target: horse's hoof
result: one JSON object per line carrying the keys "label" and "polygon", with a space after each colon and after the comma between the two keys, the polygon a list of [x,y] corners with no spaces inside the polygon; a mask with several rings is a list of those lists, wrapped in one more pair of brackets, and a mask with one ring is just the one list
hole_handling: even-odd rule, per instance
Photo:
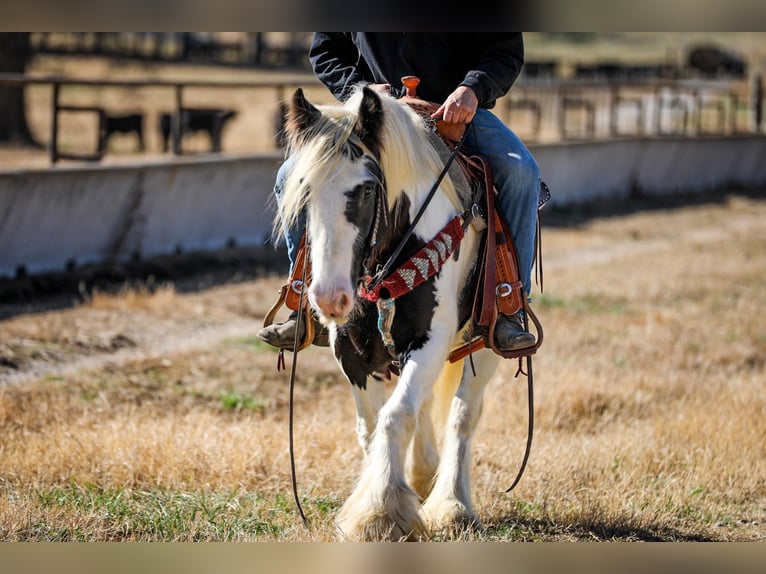
{"label": "horse's hoof", "polygon": [[435,534],[439,534],[454,539],[458,539],[463,538],[467,535],[475,534],[484,531],[484,527],[476,514],[457,501],[450,504],[441,504],[438,509],[433,505],[426,504],[423,509],[426,524],[428,529]]}
{"label": "horse's hoof", "polygon": [[421,541],[427,539],[426,526],[421,522],[411,527],[404,527],[386,516],[380,516],[362,524],[340,521],[336,523],[338,541],[369,542],[389,542],[412,541]]}

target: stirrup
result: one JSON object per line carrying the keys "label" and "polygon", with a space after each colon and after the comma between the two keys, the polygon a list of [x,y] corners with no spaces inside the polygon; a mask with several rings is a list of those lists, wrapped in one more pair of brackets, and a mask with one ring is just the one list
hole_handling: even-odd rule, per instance
{"label": "stirrup", "polygon": [[[310,346],[314,341],[316,335],[313,315],[309,306],[304,303],[301,312],[300,322],[305,326],[305,331],[303,340],[298,342],[297,350],[300,351]],[[274,319],[277,313],[285,303],[288,294],[288,290],[292,288],[290,284],[287,283],[281,287],[278,299],[268,312],[264,318],[263,329],[274,323]]]}

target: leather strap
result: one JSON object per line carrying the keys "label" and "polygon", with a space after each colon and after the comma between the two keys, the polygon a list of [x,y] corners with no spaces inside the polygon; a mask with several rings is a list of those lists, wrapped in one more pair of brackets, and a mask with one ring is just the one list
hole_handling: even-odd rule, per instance
{"label": "leather strap", "polygon": [[[307,260],[308,252],[305,232],[300,241],[295,262],[293,266],[292,274],[288,279],[287,287],[288,287],[285,297],[285,303],[288,308],[294,311],[298,310],[300,303],[301,287],[305,285],[306,289],[311,283],[311,267],[310,260]],[[306,267],[306,272],[304,278],[304,267]]]}
{"label": "leather strap", "polygon": [[297,350],[302,350],[308,347],[313,343],[315,336],[315,326],[313,318],[313,313],[305,297],[301,297],[302,293],[311,284],[311,265],[307,255],[306,235],[304,234],[301,239],[292,272],[287,282],[280,289],[278,299],[264,317],[263,327],[267,327],[274,323],[276,315],[283,305],[294,311],[301,310],[301,321],[305,326],[305,337],[298,343]]}
{"label": "leather strap", "polygon": [[484,159],[478,156],[471,157],[481,164],[484,177],[486,200],[486,217],[488,226],[484,246],[484,267],[482,277],[482,296],[479,316],[477,320],[479,325],[488,327],[493,324],[496,317],[495,302],[495,293],[497,281],[496,249],[497,243],[495,206],[495,195],[491,172],[489,166]]}
{"label": "leather strap", "polygon": [[[487,328],[490,346],[495,353],[505,358],[516,358],[533,355],[543,342],[543,332],[541,323],[529,306],[527,299],[524,295],[519,273],[515,246],[506,222],[496,208],[495,201],[495,190],[490,168],[485,159],[480,156],[470,156],[467,162],[473,177],[482,177],[485,187],[487,227],[479,266],[478,281],[472,316],[478,325]],[[533,322],[537,333],[535,346],[515,351],[502,351],[494,346],[494,332],[498,313],[510,315],[523,309]],[[483,337],[478,336],[452,351],[449,356],[450,362],[456,362],[486,346]],[[469,335],[473,335],[472,327]]]}

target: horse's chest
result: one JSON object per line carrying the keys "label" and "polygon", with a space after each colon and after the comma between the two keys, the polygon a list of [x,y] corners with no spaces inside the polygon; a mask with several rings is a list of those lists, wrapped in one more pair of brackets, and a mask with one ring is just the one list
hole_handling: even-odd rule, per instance
{"label": "horse's chest", "polygon": [[395,358],[383,342],[379,327],[379,316],[376,304],[366,301],[360,301],[361,312],[357,314],[346,324],[338,328],[335,346],[335,353],[346,375],[353,384],[365,388],[367,376],[387,376],[394,361],[405,362],[411,352],[419,349],[426,345],[429,339],[436,302],[436,294],[432,280],[421,285],[411,292],[396,298],[394,320],[391,328],[396,354]]}

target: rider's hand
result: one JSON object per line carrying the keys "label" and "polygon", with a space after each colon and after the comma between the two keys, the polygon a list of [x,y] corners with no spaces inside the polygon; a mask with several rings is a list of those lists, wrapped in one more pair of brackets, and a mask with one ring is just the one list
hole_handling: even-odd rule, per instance
{"label": "rider's hand", "polygon": [[478,99],[475,93],[471,88],[464,86],[460,86],[450,94],[442,105],[432,114],[431,118],[437,118],[441,116],[444,121],[448,123],[458,123],[467,124],[471,122],[478,108]]}

